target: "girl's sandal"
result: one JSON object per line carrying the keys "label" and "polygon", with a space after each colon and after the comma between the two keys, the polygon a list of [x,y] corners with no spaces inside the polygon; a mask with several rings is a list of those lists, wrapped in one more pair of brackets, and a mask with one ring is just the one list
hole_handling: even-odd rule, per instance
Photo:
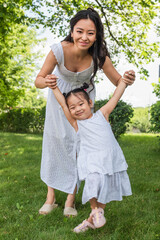
{"label": "girl's sandal", "polygon": [[73,229],[73,232],[78,233],[84,232],[88,230],[89,228],[94,229],[95,229],[95,226],[86,220],[83,221],[83,222]]}
{"label": "girl's sandal", "polygon": [[90,215],[92,217],[93,223],[95,227],[95,228],[99,228],[105,225],[106,221],[105,217],[104,216],[104,210],[101,208],[97,208],[93,209]]}
{"label": "girl's sandal", "polygon": [[39,210],[39,214],[43,215],[47,215],[48,214],[54,209],[58,207],[58,204],[55,204],[55,199],[53,203],[54,204],[47,204],[45,203]]}

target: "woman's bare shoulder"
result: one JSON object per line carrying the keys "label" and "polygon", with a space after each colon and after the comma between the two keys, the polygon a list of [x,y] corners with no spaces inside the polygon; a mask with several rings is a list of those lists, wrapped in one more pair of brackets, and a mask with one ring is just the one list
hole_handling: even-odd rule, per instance
{"label": "woman's bare shoulder", "polygon": [[72,47],[73,43],[71,42],[66,41],[62,41],[61,44],[63,48],[68,48]]}

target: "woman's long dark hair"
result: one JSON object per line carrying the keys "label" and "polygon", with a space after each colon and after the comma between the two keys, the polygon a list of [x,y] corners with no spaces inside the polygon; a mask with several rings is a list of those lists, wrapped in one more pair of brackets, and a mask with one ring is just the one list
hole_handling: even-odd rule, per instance
{"label": "woman's long dark hair", "polygon": [[82,10],[78,12],[77,13],[71,20],[70,23],[71,30],[70,34],[62,41],[66,41],[73,42],[73,40],[71,36],[71,34],[73,31],[73,29],[77,22],[82,19],[89,19],[93,21],[96,27],[96,40],[92,46],[90,47],[88,51],[91,56],[92,56],[94,64],[94,72],[92,76],[91,77],[91,82],[92,84],[92,80],[95,76],[97,72],[98,68],[102,68],[105,61],[106,56],[110,57],[110,55],[107,48],[106,43],[104,39],[104,30],[103,25],[101,19],[99,15],[94,9],[90,8],[86,9],[88,10]]}

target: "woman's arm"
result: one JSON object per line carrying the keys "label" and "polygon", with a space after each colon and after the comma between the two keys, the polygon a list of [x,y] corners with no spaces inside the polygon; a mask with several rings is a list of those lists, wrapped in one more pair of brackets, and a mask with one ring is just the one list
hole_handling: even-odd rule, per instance
{"label": "woman's arm", "polygon": [[100,108],[100,110],[103,114],[107,120],[108,122],[109,120],[109,116],[112,111],[113,111],[117,104],[119,100],[123,94],[127,85],[122,81],[121,81],[114,92],[113,96],[111,98],[104,106]]}
{"label": "woman's arm", "polygon": [[106,57],[106,59],[102,68],[104,73],[105,73],[105,74],[115,86],[119,86],[118,85],[122,80],[127,84],[128,85],[132,85],[135,80],[135,72],[133,70],[127,71],[124,73],[123,78],[123,79],[122,78],[122,77],[117,71],[114,67],[109,57]]}
{"label": "woman's arm", "polygon": [[55,87],[55,80],[56,76],[52,74],[51,76],[51,74],[57,64],[57,61],[52,51],[52,49],[47,56],[45,61],[41,69],[36,78],[35,82],[35,86],[38,88],[43,88],[47,87],[51,88],[51,89]]}
{"label": "woman's arm", "polygon": [[53,93],[54,93],[55,97],[56,98],[58,102],[61,106],[65,115],[67,119],[75,130],[77,133],[78,129],[77,121],[73,118],[72,117],[69,110],[64,97],[62,93],[61,92],[58,87],[54,87],[56,88],[52,89]]}

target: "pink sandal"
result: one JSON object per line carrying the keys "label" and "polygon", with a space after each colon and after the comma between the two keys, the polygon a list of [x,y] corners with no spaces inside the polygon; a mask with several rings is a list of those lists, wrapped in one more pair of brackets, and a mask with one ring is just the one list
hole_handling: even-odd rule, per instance
{"label": "pink sandal", "polygon": [[86,220],[83,221],[83,222],[73,229],[73,232],[78,233],[87,231],[89,228],[94,229],[95,229],[95,226]]}
{"label": "pink sandal", "polygon": [[93,209],[90,215],[92,217],[94,226],[96,227],[94,228],[99,228],[105,225],[106,221],[105,217],[104,216],[104,210],[101,208],[97,208]]}

